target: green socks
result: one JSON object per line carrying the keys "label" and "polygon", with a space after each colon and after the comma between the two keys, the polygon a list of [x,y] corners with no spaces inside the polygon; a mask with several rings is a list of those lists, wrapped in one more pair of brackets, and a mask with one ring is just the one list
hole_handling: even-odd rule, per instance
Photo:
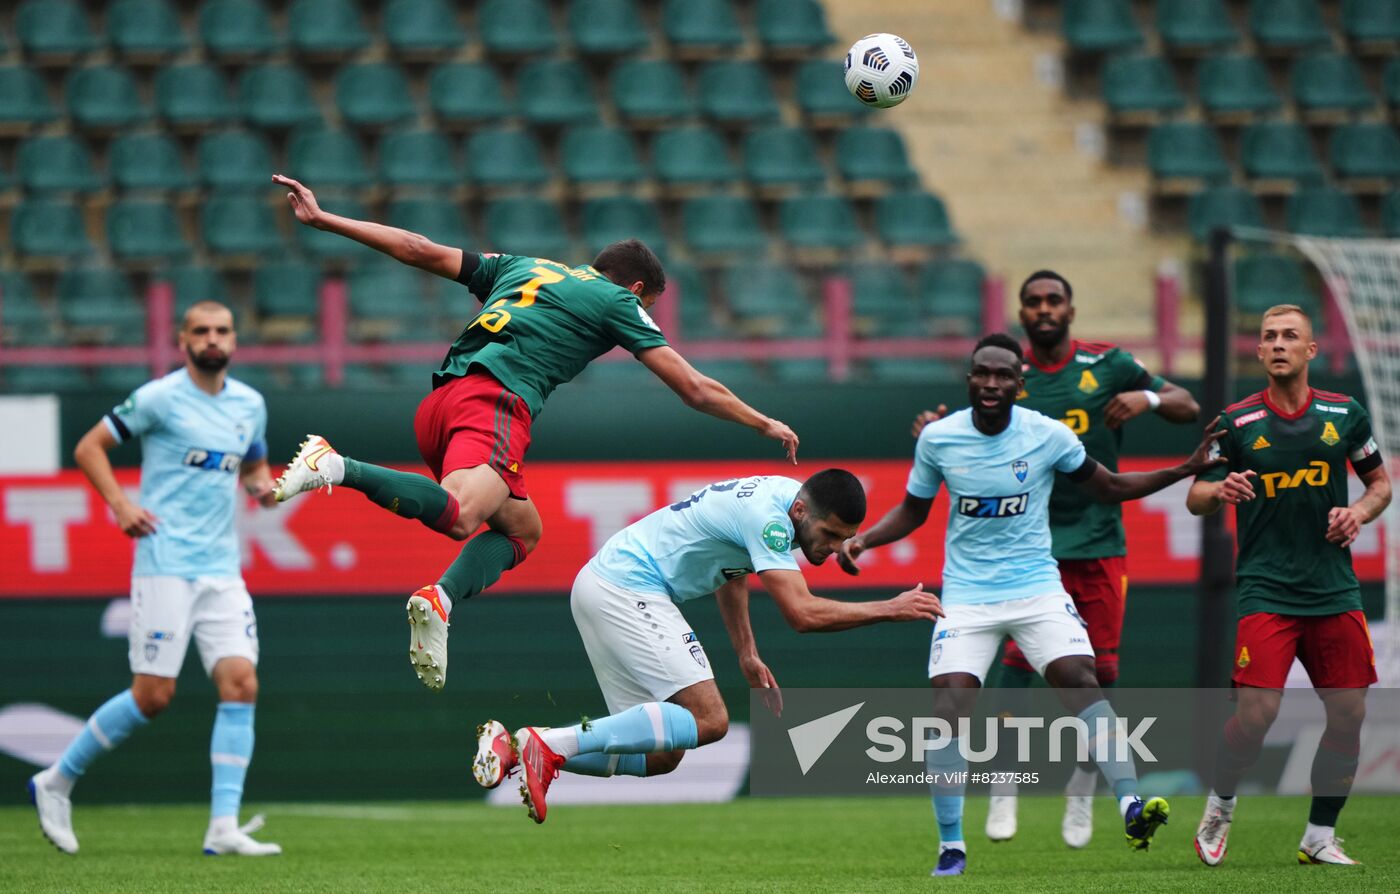
{"label": "green socks", "polygon": [[524,560],[526,554],[523,544],[518,540],[493,531],[484,531],[468,541],[457,558],[443,574],[438,583],[454,603],[477,594],[496,582],[504,571],[511,569]]}
{"label": "green socks", "polygon": [[426,526],[441,533],[448,533],[459,515],[459,507],[455,498],[435,482],[423,475],[389,469],[345,457],[344,486],[360,491],[376,504],[398,515],[418,520]]}

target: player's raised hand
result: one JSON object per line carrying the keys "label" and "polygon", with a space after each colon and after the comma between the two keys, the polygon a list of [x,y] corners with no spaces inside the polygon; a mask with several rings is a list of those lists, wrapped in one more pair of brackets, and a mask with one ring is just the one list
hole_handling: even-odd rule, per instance
{"label": "player's raised hand", "polygon": [[128,536],[134,538],[145,537],[155,532],[157,524],[157,518],[146,509],[130,501],[126,501],[113,509],[119,528]]}
{"label": "player's raised hand", "polygon": [[759,690],[760,698],[768,709],[776,716],[781,717],[783,703],[781,691],[770,669],[755,653],[740,659],[740,667],[751,689]]}
{"label": "player's raised hand", "polygon": [[1326,539],[1342,548],[1347,548],[1354,542],[1359,535],[1363,522],[1359,513],[1349,505],[1344,507],[1335,507],[1329,511]]}
{"label": "player's raised hand", "polygon": [[1143,391],[1139,390],[1119,393],[1113,397],[1105,407],[1104,414],[1106,426],[1111,429],[1117,428],[1129,420],[1148,411],[1150,407],[1148,399]]}
{"label": "player's raised hand", "polygon": [[837,563],[842,570],[851,575],[860,575],[860,570],[856,562],[865,549],[864,543],[860,539],[858,535],[844,541],[837,555]]}
{"label": "player's raised hand", "polygon": [[780,421],[770,419],[763,431],[763,436],[779,441],[783,444],[788,459],[793,465],[797,465],[797,453],[800,441],[796,433],[788,426]]}
{"label": "player's raised hand", "polygon": [[1225,436],[1226,430],[1219,428],[1220,418],[1219,416],[1206,427],[1203,439],[1187,460],[1185,465],[1190,475],[1198,475],[1208,469],[1226,463],[1227,459],[1221,452],[1217,443]]}
{"label": "player's raised hand", "polygon": [[896,621],[936,620],[945,616],[938,597],[923,590],[922,581],[912,589],[901,593],[889,601],[891,615],[890,619]]}
{"label": "player's raised hand", "polygon": [[1255,470],[1247,470],[1243,472],[1231,472],[1221,483],[1218,496],[1222,502],[1232,505],[1237,505],[1254,499],[1255,493],[1250,479],[1256,475]]}
{"label": "player's raised hand", "polygon": [[915,419],[911,427],[911,435],[917,439],[925,426],[933,422],[940,420],[948,415],[948,409],[946,404],[940,404],[937,409],[932,411],[928,410],[922,411]]}
{"label": "player's raised hand", "polygon": [[323,214],[312,191],[296,180],[280,174],[273,174],[271,180],[276,183],[289,189],[288,200],[298,221],[309,226],[318,227]]}

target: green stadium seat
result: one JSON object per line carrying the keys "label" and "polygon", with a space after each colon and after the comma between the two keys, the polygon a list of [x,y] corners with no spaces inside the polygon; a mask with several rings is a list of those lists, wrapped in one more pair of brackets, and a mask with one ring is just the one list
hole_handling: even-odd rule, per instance
{"label": "green stadium seat", "polygon": [[698,371],[731,387],[750,383],[759,378],[759,372],[752,362],[741,360],[710,360],[698,360],[693,364]]}
{"label": "green stadium seat", "polygon": [[470,181],[479,186],[492,188],[534,186],[548,180],[548,172],[544,165],[542,152],[535,136],[529,131],[509,129],[478,130],[466,143],[467,174]]}
{"label": "green stadium seat", "polygon": [[319,312],[322,275],[319,267],[296,260],[278,260],[258,266],[253,275],[253,291],[254,303],[260,315],[266,317],[287,316],[315,318]]}
{"label": "green stadium seat", "polygon": [[18,393],[60,393],[81,392],[91,390],[92,386],[86,374],[81,368],[64,366],[11,366],[4,369],[4,381],[6,390]]}
{"label": "green stadium seat", "polygon": [[10,227],[10,237],[16,254],[32,258],[69,258],[91,255],[95,249],[87,238],[80,210],[73,204],[42,199],[27,199],[15,210]]}
{"label": "green stadium seat", "polygon": [[1393,110],[1400,109],[1400,55],[1387,62],[1383,75],[1383,88],[1386,102]]}
{"label": "green stadium seat", "polygon": [[769,53],[788,54],[805,54],[818,52],[836,40],[828,27],[822,6],[815,0],[758,0],[755,17],[759,39]]}
{"label": "green stadium seat", "polygon": [[982,330],[983,295],[986,277],[985,270],[975,261],[964,259],[941,259],[932,261],[921,270],[919,277],[919,295],[924,317],[928,321],[925,331],[937,336],[976,337]]}
{"label": "green stadium seat", "polygon": [[589,253],[594,255],[613,242],[631,238],[639,239],[659,254],[665,254],[666,243],[656,202],[630,196],[611,196],[586,200],[582,207],[582,223],[584,240]]}
{"label": "green stadium seat", "polygon": [[666,0],[662,14],[662,29],[676,54],[682,57],[709,56],[728,53],[742,45],[744,37],[730,0]]}
{"label": "green stadium seat", "polygon": [[1143,35],[1134,17],[1129,0],[1066,0],[1063,5],[1062,34],[1071,48],[1077,52],[1095,53],[1136,48],[1143,43]]}
{"label": "green stadium seat", "polygon": [[1230,171],[1217,132],[1209,125],[1191,122],[1171,122],[1158,125],[1151,131],[1148,143],[1149,166],[1154,176],[1161,179],[1186,178],[1198,178],[1213,180],[1228,178]]}
{"label": "green stadium seat", "polygon": [[300,54],[324,58],[345,58],[369,46],[370,36],[363,23],[360,11],[354,0],[293,0],[288,11],[288,29],[292,45]]}
{"label": "green stadium seat", "polygon": [[1223,48],[1236,45],[1239,35],[1227,11],[1224,0],[1157,0],[1157,27],[1164,44],[1173,49],[1192,50]]}
{"label": "green stadium seat", "polygon": [[383,181],[395,186],[432,186],[450,188],[463,183],[462,167],[457,159],[451,142],[445,134],[435,130],[393,132],[385,135],[379,142],[378,161],[380,176]]}
{"label": "green stadium seat", "polygon": [[[346,365],[343,369],[343,375],[342,388],[358,391],[378,391],[390,389],[391,385],[385,371],[372,365],[351,363]],[[389,319],[383,322],[393,323]]]}
{"label": "green stadium seat", "polygon": [[560,209],[554,204],[544,199],[534,197],[505,198],[488,204],[486,210],[486,225],[490,244],[493,250],[557,260],[563,263],[570,263],[569,237],[563,225]]}
{"label": "green stadium seat", "polygon": [[93,372],[98,382],[103,389],[130,393],[153,379],[149,366],[129,365],[111,365],[96,367]]}
{"label": "green stadium seat", "polygon": [[1332,52],[1323,52],[1303,57],[1294,63],[1292,75],[1293,96],[1300,109],[1305,112],[1354,112],[1372,108],[1376,101],[1355,61],[1351,56]]}
{"label": "green stadium seat", "polygon": [[636,0],[572,0],[569,10],[568,22],[574,45],[583,54],[596,56],[633,54],[644,50],[650,43],[650,36],[644,25]]}
{"label": "green stadium seat", "polygon": [[190,45],[181,25],[178,11],[166,0],[117,0],[107,9],[106,32],[113,47],[124,56],[140,58],[161,58],[180,53]]}
{"label": "green stadium seat", "polygon": [[672,62],[665,60],[637,60],[623,62],[614,69],[611,78],[611,97],[621,116],[633,124],[670,121],[685,118],[694,112],[695,104],[679,68]]}
{"label": "green stadium seat", "polygon": [[28,192],[92,192],[104,186],[102,178],[97,174],[87,146],[76,136],[44,136],[29,139],[20,144],[16,154],[16,173],[21,184]]}
{"label": "green stadium seat", "polygon": [[1249,190],[1224,184],[1201,192],[1191,198],[1188,209],[1188,226],[1193,239],[1203,243],[1208,241],[1212,232],[1218,228],[1242,227],[1265,228],[1265,219],[1259,199]]}
{"label": "green stadium seat", "polygon": [[750,182],[759,188],[818,187],[825,181],[826,172],[818,156],[816,145],[809,131],[801,127],[772,126],[749,131],[744,140],[745,173]]}
{"label": "green stadium seat", "polygon": [[[309,256],[320,260],[341,262],[360,261],[378,255],[375,251],[354,240],[323,230],[298,225],[294,229],[295,237],[302,248]],[[368,211],[362,202],[352,197],[338,195],[334,196],[318,196],[319,205],[328,212],[358,219],[368,219]]]}
{"label": "green stadium seat", "polygon": [[1289,198],[1286,209],[1287,228],[1297,234],[1325,237],[1352,238],[1368,235],[1361,221],[1360,209],[1354,196],[1335,188],[1324,186],[1307,186]]}
{"label": "green stadium seat", "polygon": [[74,121],[81,127],[103,129],[125,127],[149,119],[149,111],[139,97],[136,82],[128,70],[116,66],[101,65],[73,70],[67,78],[65,91],[67,110]]}
{"label": "green stadium seat", "polygon": [[1139,113],[1162,113],[1178,111],[1184,107],[1185,101],[1169,62],[1160,56],[1140,55],[1127,55],[1108,58],[1101,75],[1102,97],[1111,112],[1120,115]]}
{"label": "green stadium seat", "polygon": [[230,294],[226,280],[218,270],[209,266],[194,264],[184,264],[158,272],[152,279],[168,283],[172,289],[175,319],[177,326],[187,309],[200,301],[215,301],[230,305]]}
{"label": "green stadium seat", "polygon": [[244,115],[250,123],[260,128],[271,129],[287,128],[321,122],[321,114],[313,98],[309,81],[301,68],[283,63],[275,63],[246,69],[239,79],[239,95]]}
{"label": "green stadium seat", "polygon": [[807,385],[824,384],[830,380],[829,366],[826,360],[819,358],[796,358],[792,359],[776,359],[769,361],[768,368],[775,381],[785,385]]}
{"label": "green stadium seat", "polygon": [[81,5],[73,0],[24,0],[15,13],[14,26],[16,35],[27,56],[40,62],[66,59],[91,52],[99,48],[100,44]]}
{"label": "green stadium seat", "polygon": [[481,63],[454,63],[437,66],[429,76],[429,103],[434,113],[443,124],[450,126],[471,125],[496,121],[510,114],[510,109],[499,74],[494,66]]}
{"label": "green stadium seat", "polygon": [[440,244],[470,250],[477,246],[477,241],[468,228],[459,203],[446,199],[430,198],[399,199],[388,206],[387,224],[423,235]]}
{"label": "green stadium seat", "polygon": [[700,106],[703,113],[717,122],[746,125],[776,121],[779,117],[779,107],[773,89],[771,76],[759,63],[748,61],[717,61],[704,64],[699,73]]}
{"label": "green stadium seat", "polygon": [[444,0],[392,0],[383,8],[382,27],[389,44],[397,56],[417,60],[443,57],[453,54],[466,43],[467,37],[452,6]]}
{"label": "green stadium seat", "polygon": [[208,0],[201,9],[199,22],[200,38],[206,52],[217,58],[234,60],[258,57],[275,51],[283,45],[282,35],[277,31],[267,10],[259,0]]}
{"label": "green stadium seat", "polygon": [[1284,179],[1302,181],[1320,181],[1324,173],[1307,129],[1300,124],[1289,122],[1263,122],[1249,125],[1243,132],[1241,157],[1243,169],[1248,177],[1258,179]]}
{"label": "green stadium seat", "polygon": [[156,108],[158,115],[174,128],[206,128],[214,125],[236,121],[240,114],[239,106],[233,100],[223,74],[214,66],[203,64],[163,66],[155,75]]}
{"label": "green stadium seat", "polygon": [[1400,190],[1391,192],[1382,200],[1381,211],[1382,228],[1386,237],[1393,239],[1400,238]]}
{"label": "green stadium seat", "polygon": [[826,194],[792,196],[781,202],[779,208],[779,225],[784,238],[793,248],[829,251],[844,251],[852,249],[864,241],[864,233],[858,225],[850,203],[845,197]]}
{"label": "green stadium seat", "polygon": [[645,172],[629,132],[620,128],[603,125],[584,125],[573,128],[566,133],[561,144],[561,160],[565,176],[574,183],[583,184],[613,183],[618,184],[637,182],[645,178]]}
{"label": "green stadium seat", "polygon": [[1330,43],[1331,36],[1323,20],[1321,9],[1317,0],[1251,0],[1249,16],[1250,28],[1257,42],[1264,48],[1274,50],[1295,50]]}
{"label": "green stadium seat", "polygon": [[1330,137],[1330,161],[1338,176],[1345,178],[1378,178],[1391,179],[1400,178],[1400,137],[1390,125],[1383,123],[1354,123],[1340,125],[1332,131]]}
{"label": "green stadium seat", "polygon": [[205,186],[215,189],[266,189],[270,184],[270,172],[275,170],[271,147],[263,135],[254,131],[232,130],[204,136],[198,144],[198,162],[199,178]]}
{"label": "green stadium seat", "polygon": [[[668,262],[665,269],[668,283],[673,292],[661,300],[676,300],[681,339],[688,341],[730,338],[730,331],[717,322],[708,298],[708,290],[704,276],[699,269],[692,264],[680,262]],[[676,333],[668,333],[673,339]]]}
{"label": "green stadium seat", "polygon": [[1272,111],[1280,107],[1281,101],[1273,86],[1268,70],[1259,58],[1251,55],[1230,53],[1205,59],[1200,63],[1197,74],[1198,92],[1202,104],[1207,111],[1214,114],[1261,113]]}
{"label": "green stadium seat", "polygon": [[108,208],[106,216],[107,242],[114,256],[122,261],[176,260],[190,255],[190,247],[184,238],[173,207],[169,203],[161,202],[123,200],[115,203]]}
{"label": "green stadium seat", "polygon": [[119,270],[102,267],[82,267],[64,271],[60,276],[56,288],[59,309],[65,324],[83,332],[73,332],[74,340],[109,345],[126,345],[139,344],[145,342],[146,314],[144,304],[139,300],[129,278]]}
{"label": "green stadium seat", "polygon": [[11,127],[18,126],[27,129],[35,125],[46,123],[57,117],[56,113],[41,75],[34,71],[20,66],[0,67],[0,125]]}
{"label": "green stadium seat", "polygon": [[55,329],[56,320],[53,315],[35,296],[32,284],[26,275],[17,270],[0,270],[0,344],[19,346],[43,346],[56,344],[58,339]]}
{"label": "green stadium seat", "polygon": [[882,241],[893,247],[938,247],[956,244],[958,238],[951,224],[947,210],[942,199],[921,190],[892,192],[876,201],[875,214],[877,228]]}
{"label": "green stadium seat", "polygon": [[779,335],[788,338],[808,338],[820,336],[822,331],[818,308],[808,298],[800,278],[791,268],[781,264],[758,263],[731,266],[724,271],[723,280],[728,305],[741,332],[745,334]]}
{"label": "green stadium seat", "polygon": [[1294,257],[1265,252],[1241,256],[1235,260],[1233,274],[1236,305],[1241,312],[1249,314],[1261,314],[1271,306],[1286,303],[1295,304],[1307,309],[1315,309],[1319,304],[1317,294],[1308,281],[1303,263]]}
{"label": "green stadium seat", "polygon": [[1343,0],[1342,11],[1342,29],[1349,40],[1357,44],[1400,42],[1400,0]]}
{"label": "green stadium seat", "polygon": [[903,141],[898,132],[881,128],[859,126],[846,129],[838,135],[836,145],[836,164],[841,175],[850,183],[879,182],[892,186],[913,182],[917,176],[909,161]]}
{"label": "green stadium seat", "polygon": [[957,383],[965,373],[965,365],[940,358],[916,357],[891,357],[887,358],[874,358],[869,361],[871,377],[878,382],[894,384],[910,384],[927,385],[935,383]]}
{"label": "green stadium seat", "polygon": [[407,79],[399,67],[390,63],[364,63],[347,65],[340,69],[335,78],[336,103],[342,117],[349,124],[359,127],[384,127],[394,125],[417,116]]}
{"label": "green stadium seat", "polygon": [[538,126],[557,126],[593,122],[599,115],[588,73],[579,62],[553,59],[527,63],[522,66],[517,77],[517,100],[527,121]]}
{"label": "green stadium seat", "polygon": [[478,9],[478,26],[484,45],[489,53],[512,56],[539,56],[553,54],[558,46],[558,37],[553,27],[550,9],[542,0],[485,0]]}
{"label": "green stadium seat", "polygon": [[757,209],[752,201],[742,197],[717,195],[692,198],[685,202],[682,208],[682,226],[685,238],[691,249],[701,255],[739,254],[746,255],[763,255],[768,249],[768,236],[761,226]]}
{"label": "green stadium seat", "polygon": [[432,274],[427,274],[391,260],[371,260],[355,268],[348,277],[347,294],[350,310],[356,317],[389,323],[402,332],[421,332],[425,324],[433,315],[436,285]]}
{"label": "green stadium seat", "polygon": [[795,92],[797,104],[803,115],[813,126],[825,126],[845,123],[872,113],[872,108],[856,100],[845,87],[843,65],[840,61],[818,60],[809,60],[798,65],[795,77]]}
{"label": "green stadium seat", "polygon": [[279,251],[283,246],[283,240],[271,207],[264,197],[258,196],[214,193],[201,207],[201,227],[203,240],[210,253],[219,256],[263,255]]}
{"label": "green stadium seat", "polygon": [[897,266],[885,263],[865,263],[854,265],[848,272],[852,292],[851,299],[852,324],[856,334],[865,337],[910,337],[922,334],[925,326],[922,308],[904,275]]}
{"label": "green stadium seat", "polygon": [[348,131],[317,128],[296,131],[291,138],[288,151],[289,166],[295,178],[316,188],[333,187],[352,189],[372,185],[373,178],[360,143],[356,136]]}

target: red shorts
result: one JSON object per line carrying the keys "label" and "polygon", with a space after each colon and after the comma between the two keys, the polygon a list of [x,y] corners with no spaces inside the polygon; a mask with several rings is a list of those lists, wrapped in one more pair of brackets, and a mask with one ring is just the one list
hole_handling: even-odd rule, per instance
{"label": "red shorts", "polygon": [[415,415],[414,426],[420,454],[437,480],[459,469],[488,465],[498,473],[508,486],[511,496],[522,500],[528,498],[521,469],[530,441],[531,414],[525,401],[487,373],[476,371],[464,377],[457,378],[432,391],[420,404]]}
{"label": "red shorts", "polygon": [[1356,611],[1320,616],[1297,616],[1263,612],[1246,615],[1238,621],[1232,680],[1236,686],[1283,689],[1294,657],[1302,663],[1316,689],[1364,688],[1377,682],[1374,653],[1369,631],[1363,611]]}
{"label": "red shorts", "polygon": [[[1097,676],[1101,684],[1110,684],[1118,678],[1119,662],[1118,655],[1124,616],[1127,587],[1126,561],[1124,556],[1095,559],[1063,560],[1058,561],[1062,581],[1087,627],[1091,645],[1095,651]],[[1029,671],[1033,669],[1014,640],[1008,639],[1003,657],[1003,664],[1009,667]]]}

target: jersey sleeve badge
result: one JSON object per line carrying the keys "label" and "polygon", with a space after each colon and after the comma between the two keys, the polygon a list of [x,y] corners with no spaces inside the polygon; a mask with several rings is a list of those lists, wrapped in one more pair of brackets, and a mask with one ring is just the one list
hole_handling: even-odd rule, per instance
{"label": "jersey sleeve badge", "polygon": [[778,521],[774,521],[767,524],[761,533],[761,537],[765,545],[771,550],[778,552],[787,552],[790,547],[790,540],[786,525]]}

